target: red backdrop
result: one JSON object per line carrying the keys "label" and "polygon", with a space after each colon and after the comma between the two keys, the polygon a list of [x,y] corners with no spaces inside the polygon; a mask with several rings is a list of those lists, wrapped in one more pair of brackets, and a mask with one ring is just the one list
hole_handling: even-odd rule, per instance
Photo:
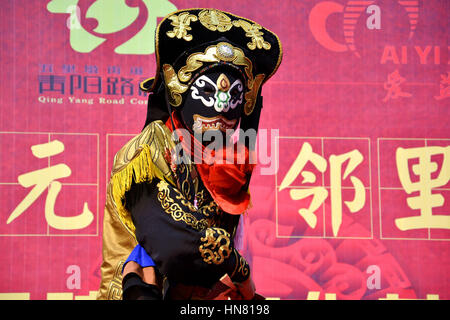
{"label": "red backdrop", "polygon": [[[1,18],[0,185],[0,299],[87,299],[95,297],[100,281],[102,223],[107,181],[114,153],[131,137],[142,129],[146,114],[146,98],[138,89],[138,82],[155,74],[153,38],[156,23],[170,11],[191,7],[211,7],[231,12],[258,22],[278,34],[283,45],[284,57],[278,72],[263,88],[264,104],[260,128],[269,135],[269,163],[262,157],[251,183],[253,207],[245,217],[242,251],[250,263],[258,292],[267,297],[285,299],[373,299],[388,298],[449,299],[450,180],[449,73],[448,44],[449,0],[412,1],[392,0],[355,1],[351,0],[278,1],[268,0],[247,1],[117,0],[63,0],[41,1],[11,0],[2,2]],[[259,169],[272,167],[268,174]]]}

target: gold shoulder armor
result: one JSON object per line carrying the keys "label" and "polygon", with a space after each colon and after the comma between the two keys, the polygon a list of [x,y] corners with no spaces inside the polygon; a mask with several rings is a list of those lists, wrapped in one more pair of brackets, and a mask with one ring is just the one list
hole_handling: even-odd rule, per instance
{"label": "gold shoulder armor", "polygon": [[175,146],[171,138],[171,132],[160,120],[151,123],[139,134],[130,140],[116,153],[109,183],[107,187],[106,201],[103,226],[103,260],[101,268],[102,279],[97,299],[122,299],[122,282],[122,265],[137,243],[135,236],[135,227],[132,222],[131,215],[125,208],[124,198],[126,191],[130,190],[132,184],[147,181],[151,181],[155,178],[167,181],[175,185],[175,181],[170,168],[170,164],[165,161],[164,153]]}

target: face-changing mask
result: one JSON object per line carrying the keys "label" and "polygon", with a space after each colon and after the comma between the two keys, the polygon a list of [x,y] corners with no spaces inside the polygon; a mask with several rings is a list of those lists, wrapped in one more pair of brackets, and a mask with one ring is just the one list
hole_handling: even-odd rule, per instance
{"label": "face-changing mask", "polygon": [[203,73],[196,78],[189,88],[183,105],[180,112],[182,121],[187,129],[192,133],[197,135],[212,130],[218,131],[225,135],[238,126],[243,107],[245,103],[244,94],[244,81],[236,71],[226,68],[214,68]]}

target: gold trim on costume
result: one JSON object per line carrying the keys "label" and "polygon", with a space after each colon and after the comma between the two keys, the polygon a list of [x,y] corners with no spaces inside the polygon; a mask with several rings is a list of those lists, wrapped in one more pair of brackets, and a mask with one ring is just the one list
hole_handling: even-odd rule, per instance
{"label": "gold trim on costume", "polygon": [[[170,191],[167,182],[161,180],[157,185],[159,191],[157,197],[164,211],[168,214],[176,221],[182,221],[194,229],[199,231],[205,229],[209,227],[210,223],[207,219],[202,219],[198,220],[195,216],[190,213],[184,212],[178,203],[175,202],[170,196]],[[196,211],[196,208],[188,203],[182,194],[178,190],[174,189],[177,193],[176,199],[181,200],[183,204],[188,206],[191,211]]]}
{"label": "gold trim on costume", "polygon": [[181,184],[181,189],[183,192],[190,205],[193,205],[189,202],[191,201],[190,188],[190,183],[187,177]]}
{"label": "gold trim on costume", "polygon": [[[187,207],[192,212],[196,212],[197,210],[197,208],[189,201],[185,195],[177,189],[174,188],[174,191],[177,195],[176,194],[175,199],[180,200],[183,205]],[[183,182],[188,182],[187,179]],[[190,185],[188,188],[190,189]]]}
{"label": "gold trim on costume", "polygon": [[197,192],[195,196],[197,200],[197,203],[198,207],[201,207],[205,201],[205,189],[201,189],[203,190]]}
{"label": "gold trim on costume", "polygon": [[211,264],[213,263],[217,265],[223,263],[225,259],[229,257],[232,251],[230,247],[230,234],[223,229],[214,227],[206,229],[205,236],[200,238],[202,244],[198,247],[204,262]]}
{"label": "gold trim on costume", "polygon": [[[191,164],[189,159],[185,159],[187,160],[185,161],[190,163],[185,163],[178,165],[178,167],[180,171],[180,175],[184,175],[184,179],[179,187],[179,188],[184,196],[188,201],[189,205],[195,208],[191,202],[195,199],[191,199],[193,194],[195,198],[195,193],[197,192],[198,188],[198,178],[195,169],[195,167]],[[190,179],[192,180],[192,184],[193,190],[191,190],[191,183]],[[185,175],[184,171],[186,171]]]}
{"label": "gold trim on costume", "polygon": [[[241,274],[244,278],[245,277],[249,274],[249,267],[247,261],[241,255],[239,258],[239,266],[236,272]],[[236,263],[238,263],[237,261]]]}
{"label": "gold trim on costume", "polygon": [[198,211],[202,213],[204,216],[208,217],[212,214],[216,213],[217,214],[219,212],[219,208],[215,202],[216,201],[212,201],[207,205],[203,206],[198,209]]}
{"label": "gold trim on costume", "polygon": [[107,295],[107,300],[122,300],[122,295],[123,291],[122,284],[122,268],[125,261],[121,260],[120,260],[115,268],[113,277],[108,287],[106,297]]}

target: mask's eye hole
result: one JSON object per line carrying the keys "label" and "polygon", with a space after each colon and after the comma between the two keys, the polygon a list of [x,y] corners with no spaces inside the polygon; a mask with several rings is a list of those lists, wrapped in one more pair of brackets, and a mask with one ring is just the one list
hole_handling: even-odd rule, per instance
{"label": "mask's eye hole", "polygon": [[202,90],[205,95],[213,95],[215,92],[215,88],[212,86],[208,84],[205,84],[205,85]]}
{"label": "mask's eye hole", "polygon": [[230,93],[230,95],[234,98],[240,97],[239,96],[241,92],[237,87],[236,87],[232,89]]}

